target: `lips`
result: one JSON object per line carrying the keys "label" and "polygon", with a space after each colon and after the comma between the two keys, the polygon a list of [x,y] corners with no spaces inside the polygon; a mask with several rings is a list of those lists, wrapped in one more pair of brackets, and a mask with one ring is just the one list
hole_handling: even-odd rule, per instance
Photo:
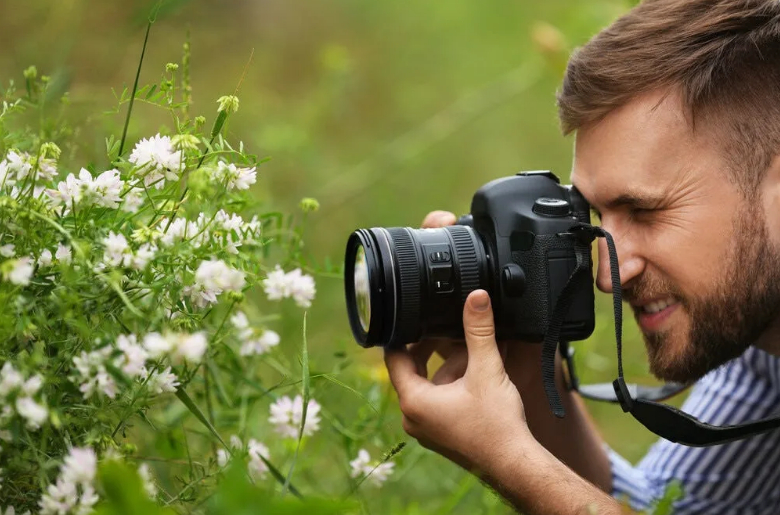
{"label": "lips", "polygon": [[663,329],[666,321],[676,310],[680,305],[678,300],[670,296],[671,297],[650,299],[639,302],[632,302],[631,304],[634,309],[637,316],[637,321],[644,332],[655,332]]}

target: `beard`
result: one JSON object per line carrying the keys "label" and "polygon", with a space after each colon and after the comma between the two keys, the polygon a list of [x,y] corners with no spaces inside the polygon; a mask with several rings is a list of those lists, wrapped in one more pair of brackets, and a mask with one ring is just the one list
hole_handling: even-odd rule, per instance
{"label": "beard", "polygon": [[[688,315],[687,336],[684,328],[677,327],[666,331],[644,334],[651,372],[659,379],[684,383],[697,380],[710,371],[739,356],[753,344],[769,329],[780,313],[780,253],[771,243],[763,214],[759,208],[751,207],[734,222],[734,241],[729,251],[725,265],[719,271],[710,293],[696,297],[684,295],[667,281],[645,274],[626,292],[626,299],[645,298],[667,293],[674,296]],[[640,312],[635,309],[635,318]]]}

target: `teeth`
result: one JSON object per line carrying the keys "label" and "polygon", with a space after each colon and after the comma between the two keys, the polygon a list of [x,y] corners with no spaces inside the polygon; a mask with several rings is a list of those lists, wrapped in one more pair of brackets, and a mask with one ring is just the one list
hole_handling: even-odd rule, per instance
{"label": "teeth", "polygon": [[667,307],[676,303],[673,297],[668,298],[663,300],[650,303],[642,308],[644,312],[653,314],[659,312]]}

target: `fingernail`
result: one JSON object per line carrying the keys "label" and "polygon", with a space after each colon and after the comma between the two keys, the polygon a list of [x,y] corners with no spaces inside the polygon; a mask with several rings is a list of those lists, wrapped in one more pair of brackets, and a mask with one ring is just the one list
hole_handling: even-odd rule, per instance
{"label": "fingernail", "polygon": [[484,311],[488,308],[490,301],[488,294],[483,291],[478,294],[474,296],[472,303],[473,308],[477,311]]}

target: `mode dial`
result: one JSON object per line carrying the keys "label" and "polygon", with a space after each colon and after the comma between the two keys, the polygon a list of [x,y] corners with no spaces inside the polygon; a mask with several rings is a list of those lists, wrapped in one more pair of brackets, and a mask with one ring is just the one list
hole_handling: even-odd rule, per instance
{"label": "mode dial", "polygon": [[541,197],[536,200],[533,207],[533,212],[543,216],[552,217],[561,217],[571,215],[570,204],[566,201],[561,199]]}

